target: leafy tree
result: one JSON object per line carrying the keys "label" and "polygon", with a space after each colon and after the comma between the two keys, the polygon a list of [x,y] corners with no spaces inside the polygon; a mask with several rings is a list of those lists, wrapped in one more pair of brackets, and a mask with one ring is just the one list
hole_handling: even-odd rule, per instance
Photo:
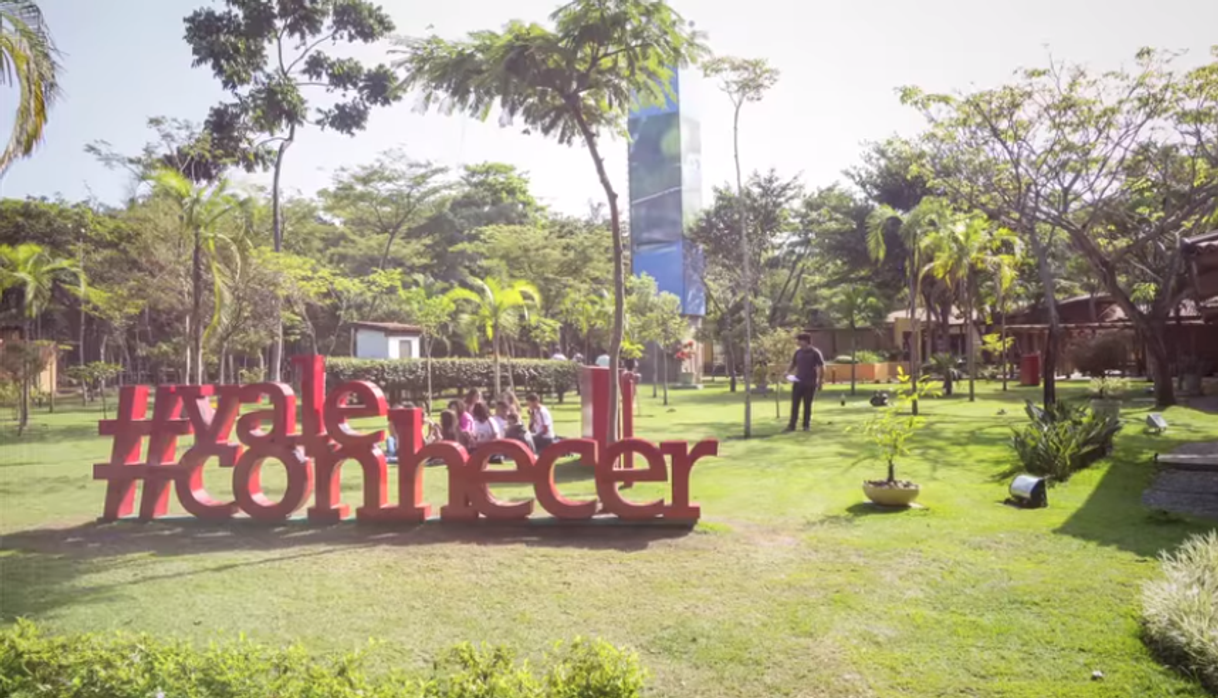
{"label": "leafy tree", "polygon": [[567,294],[559,312],[565,321],[573,325],[583,339],[585,356],[589,361],[593,359],[594,338],[598,332],[611,325],[613,314],[613,306],[607,291],[602,290],[581,290]]}
{"label": "leafy tree", "polygon": [[421,286],[408,290],[401,291],[401,297],[406,303],[411,321],[422,330],[427,376],[426,410],[431,412],[432,390],[432,368],[431,359],[435,340],[445,331],[452,322],[455,309],[454,301],[446,295],[429,294],[427,289]]}
{"label": "leafy tree", "polygon": [[994,247],[990,225],[982,216],[959,216],[937,229],[927,240],[928,255],[930,259],[931,271],[936,277],[945,281],[957,293],[965,330],[965,350],[969,376],[969,402],[975,401],[976,351],[974,344],[976,306],[978,294],[978,272],[986,266],[987,259]]}
{"label": "leafy tree", "polygon": [[[738,195],[727,187],[716,187],[712,204],[696,219],[686,232],[688,238],[702,249],[704,261],[701,271],[711,308],[712,326],[728,352],[733,389],[735,385],[735,363],[731,346],[745,343],[743,315],[746,296],[753,307],[766,300],[761,295],[760,274],[746,278],[742,274]],[[766,173],[754,173],[745,185],[743,206],[749,223],[746,229],[750,258],[750,268],[761,269],[770,265],[782,248],[782,243],[796,231],[799,221],[795,207],[802,197],[802,188],[797,178],[785,179],[772,170]]]}
{"label": "leafy tree", "polygon": [[[683,316],[679,297],[668,292],[660,292],[654,279],[647,274],[631,278],[629,302],[630,320],[628,336],[641,346],[651,342],[654,349],[653,376],[653,397],[657,397],[658,385],[663,382],[664,405],[668,405],[668,356],[671,349],[684,338],[689,326],[688,320]],[[658,374],[662,371],[662,379]]]}
{"label": "leafy tree", "polygon": [[33,341],[28,339],[5,343],[0,350],[0,375],[6,375],[19,386],[18,419],[18,436],[22,435],[29,422],[29,416],[32,386],[54,358],[54,343],[47,341]]}
{"label": "leafy tree", "polygon": [[[203,349],[204,345],[203,306],[203,288],[204,256],[210,257],[214,266],[217,258],[216,247],[221,237],[217,230],[219,222],[238,208],[240,202],[229,194],[227,180],[221,180],[213,185],[196,185],[176,170],[162,169],[154,175],[154,192],[172,202],[177,209],[182,233],[192,241],[191,284],[191,309],[188,323],[191,342],[185,360],[187,375],[197,384],[202,384],[204,379]],[[213,293],[218,296],[220,292],[220,281],[213,268]]]}
{"label": "leafy tree", "polygon": [[[365,128],[372,107],[389,105],[402,97],[393,72],[385,65],[368,68],[354,58],[331,56],[318,48],[327,42],[371,43],[389,36],[396,28],[385,10],[366,0],[319,0],[308,2],[285,2],[273,0],[225,0],[225,9],[200,8],[185,18],[185,37],[192,50],[194,67],[207,65],[235,100],[212,108],[205,126],[215,143],[230,143],[251,132],[269,136],[260,146],[275,145],[271,193],[273,246],[276,253],[283,249],[283,234],[280,201],[280,182],[285,154],[296,138],[297,130],[309,123],[350,136]],[[317,109],[310,119],[306,88],[318,88],[340,96],[339,102]],[[272,348],[271,378],[279,381],[282,364],[283,336],[281,325]]]}
{"label": "leafy tree", "polygon": [[[609,350],[611,366],[618,366],[625,322],[625,285],[624,247],[618,197],[604,163],[600,142],[607,135],[624,133],[624,122],[632,103],[664,104],[671,96],[670,82],[675,70],[701,58],[705,51],[699,36],[685,20],[662,0],[571,0],[551,14],[552,28],[513,20],[500,31],[474,31],[463,41],[450,41],[434,36],[406,41],[399,64],[405,71],[404,85],[422,89],[425,106],[441,104],[445,110],[484,119],[498,106],[505,122],[520,118],[526,131],[536,130],[565,144],[581,141],[589,152],[609,206],[614,268],[614,318]],[[616,439],[620,392],[616,381],[610,381],[610,434]]]}
{"label": "leafy tree", "polygon": [[918,412],[917,391],[922,358],[920,326],[917,313],[922,281],[928,270],[925,252],[926,239],[952,216],[945,203],[938,198],[923,199],[911,212],[903,213],[889,206],[882,206],[875,210],[869,220],[868,247],[873,259],[880,263],[886,258],[889,238],[894,235],[902,240],[907,257],[904,261],[909,301],[909,315],[911,332],[909,354],[911,371],[910,383],[914,393],[910,403],[915,416]]}
{"label": "leafy tree", "polygon": [[1218,196],[1213,143],[1218,136],[1218,62],[1179,75],[1169,69],[1168,59],[1148,48],[1138,53],[1136,70],[1090,74],[1082,67],[1053,63],[1048,68],[1022,71],[1016,84],[959,96],[931,95],[914,88],[903,89],[902,100],[920,110],[932,125],[926,141],[932,153],[931,169],[950,194],[1026,238],[1035,253],[1050,315],[1050,339],[1046,360],[1046,403],[1054,400],[1051,371],[1060,339],[1049,231],[1062,231],[1133,323],[1154,365],[1156,401],[1161,407],[1174,403],[1169,350],[1164,340],[1170,316],[1187,292],[1180,240],[1210,227]]}
{"label": "leafy tree", "polygon": [[[741,270],[746,289],[751,286],[750,252],[747,231],[747,207],[742,204],[744,197],[743,177],[740,161],[739,136],[740,116],[744,103],[761,101],[765,93],[777,83],[779,71],[773,68],[763,59],[746,59],[730,57],[717,57],[707,62],[703,69],[709,77],[720,77],[720,89],[727,94],[733,105],[733,146],[736,174],[737,214],[739,222],[738,233],[741,256]],[[744,366],[745,402],[744,436],[748,439],[751,435],[751,392],[750,387],[752,368],[752,296],[747,292],[744,296]]]}
{"label": "leafy tree", "polygon": [[[856,394],[856,375],[857,331],[861,328],[875,327],[885,319],[889,311],[889,306],[880,297],[875,289],[862,284],[852,284],[837,289],[830,299],[829,309],[834,319],[851,329],[851,396]],[[790,344],[789,333],[785,333],[786,341],[788,348]]]}
{"label": "leafy tree", "polygon": [[110,170],[125,170],[130,174],[132,185],[129,197],[134,199],[142,186],[151,184],[156,172],[166,168],[175,170],[194,183],[213,183],[222,178],[229,168],[238,167],[248,172],[264,169],[271,160],[273,151],[258,143],[254,135],[244,126],[228,135],[222,141],[202,125],[183,119],[157,116],[148,118],[147,126],[155,132],[155,139],[146,143],[138,154],[124,154],[115,150],[110,142],[103,139],[87,144],[84,149]]}
{"label": "leafy tree", "polygon": [[404,233],[419,226],[432,217],[453,184],[445,179],[449,168],[409,159],[399,148],[384,152],[374,163],[353,168],[342,168],[335,174],[333,187],[318,193],[327,212],[341,220],[348,229],[365,235],[370,234],[385,241],[377,268],[384,269],[395,241]]}
{"label": "leafy tree", "polygon": [[491,341],[494,360],[494,390],[496,395],[501,394],[500,349],[503,336],[514,334],[519,324],[526,315],[528,308],[538,306],[541,301],[540,292],[530,283],[519,279],[504,285],[494,278],[470,280],[471,288],[457,288],[448,292],[447,298],[462,310],[457,320],[472,351],[478,352],[481,337]]}
{"label": "leafy tree", "polygon": [[50,307],[56,287],[75,293],[84,283],[84,273],[74,260],[58,257],[41,246],[33,243],[24,243],[16,246],[0,245],[0,294],[11,289],[20,293],[22,313],[24,320],[24,340],[31,341],[35,335],[35,321]]}
{"label": "leafy tree", "polygon": [[18,93],[16,103],[17,107],[10,137],[0,156],[0,177],[14,160],[31,154],[42,139],[50,108],[60,95],[58,80],[59,65],[57,59],[59,55],[42,14],[36,3],[31,0],[0,0],[0,86],[16,85]]}

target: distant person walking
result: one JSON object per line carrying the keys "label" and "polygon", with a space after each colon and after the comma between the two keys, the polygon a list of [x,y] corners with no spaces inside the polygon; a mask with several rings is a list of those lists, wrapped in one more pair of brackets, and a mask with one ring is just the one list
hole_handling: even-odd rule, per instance
{"label": "distant person walking", "polygon": [[825,362],[822,353],[812,345],[811,335],[803,333],[797,336],[799,347],[794,354],[788,372],[795,380],[792,386],[792,400],[789,424],[786,431],[791,432],[795,431],[801,404],[803,408],[802,429],[807,432],[810,428],[812,408],[815,393],[822,387]]}

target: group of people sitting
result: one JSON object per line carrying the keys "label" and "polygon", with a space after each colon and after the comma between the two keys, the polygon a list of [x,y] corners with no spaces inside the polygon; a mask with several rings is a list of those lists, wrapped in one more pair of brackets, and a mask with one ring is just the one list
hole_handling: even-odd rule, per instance
{"label": "group of people sitting", "polygon": [[[427,444],[442,441],[458,443],[471,452],[492,441],[503,439],[519,441],[537,453],[556,441],[552,416],[536,393],[528,393],[523,407],[511,390],[507,391],[492,405],[485,400],[480,390],[471,388],[464,400],[452,400],[441,414],[438,424],[427,415],[424,419],[424,439]],[[396,462],[398,453],[397,435],[390,422],[386,452],[389,462]],[[522,415],[522,406],[527,412],[527,426]],[[415,407],[410,402],[397,407]]]}

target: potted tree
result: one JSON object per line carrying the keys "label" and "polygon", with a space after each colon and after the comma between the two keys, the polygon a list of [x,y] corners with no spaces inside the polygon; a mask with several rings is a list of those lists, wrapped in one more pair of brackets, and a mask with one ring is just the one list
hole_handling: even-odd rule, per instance
{"label": "potted tree", "polygon": [[1107,416],[1118,417],[1120,412],[1122,396],[1127,392],[1129,385],[1128,379],[1121,377],[1105,377],[1093,378],[1090,384],[1089,393],[1092,397],[1091,406],[1094,413],[1097,417]]}
{"label": "potted tree", "polygon": [[924,418],[909,413],[906,408],[913,399],[938,395],[937,385],[927,382],[920,383],[916,389],[912,387],[910,377],[898,366],[898,379],[900,386],[896,394],[896,401],[878,410],[863,426],[863,431],[876,446],[887,464],[887,475],[886,479],[864,481],[863,490],[868,499],[877,505],[891,507],[907,507],[915,501],[920,493],[920,487],[913,481],[897,480],[895,464],[897,458],[909,455],[908,445],[910,440],[925,423]]}

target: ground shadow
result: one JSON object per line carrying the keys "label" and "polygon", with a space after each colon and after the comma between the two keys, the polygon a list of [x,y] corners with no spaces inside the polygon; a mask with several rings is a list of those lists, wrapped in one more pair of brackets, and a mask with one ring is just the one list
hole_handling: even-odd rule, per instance
{"label": "ground shadow", "polygon": [[1170,438],[1135,432],[1136,425],[1130,425],[1117,441],[1117,447],[1110,459],[1109,467],[1088,499],[1056,532],[1128,551],[1147,558],[1153,558],[1163,551],[1175,548],[1189,535],[1213,529],[1216,522],[1181,516],[1165,516],[1142,505],[1142,496],[1155,476],[1154,453],[1172,451],[1184,443],[1205,439],[1205,434],[1177,427]]}

